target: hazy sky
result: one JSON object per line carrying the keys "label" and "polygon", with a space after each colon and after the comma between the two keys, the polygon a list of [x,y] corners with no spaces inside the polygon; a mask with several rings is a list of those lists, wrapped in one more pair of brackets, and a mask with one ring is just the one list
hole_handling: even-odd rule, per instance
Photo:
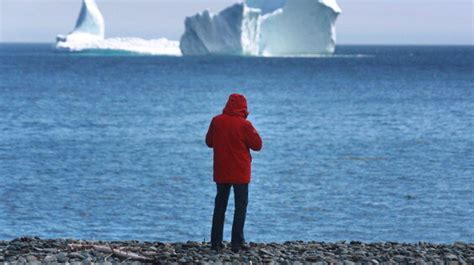
{"label": "hazy sky", "polygon": [[[337,0],[343,11],[337,22],[337,35],[338,43],[348,44],[474,44],[473,22],[474,10],[473,4],[474,0]],[[184,18],[209,7],[210,11],[217,11],[239,0],[96,0],[106,21],[106,37],[133,37],[154,38],[165,37],[178,40],[184,29]],[[0,42],[53,42],[57,34],[68,33],[73,27],[80,9],[81,0],[0,0]]]}

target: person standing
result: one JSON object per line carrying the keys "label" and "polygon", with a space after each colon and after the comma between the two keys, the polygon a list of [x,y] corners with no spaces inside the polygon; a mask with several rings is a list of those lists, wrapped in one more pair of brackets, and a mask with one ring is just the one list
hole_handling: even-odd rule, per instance
{"label": "person standing", "polygon": [[222,243],[225,215],[231,186],[234,190],[235,208],[232,229],[231,248],[233,252],[237,252],[245,247],[244,227],[248,202],[248,188],[251,178],[251,166],[252,158],[249,150],[260,151],[262,147],[262,140],[258,133],[250,121],[246,120],[249,113],[247,109],[247,102],[245,96],[238,94],[230,95],[222,114],[214,117],[211,122],[205,140],[208,147],[213,149],[213,178],[216,183],[217,190],[213,215],[211,237],[211,249],[218,251],[224,247]]}

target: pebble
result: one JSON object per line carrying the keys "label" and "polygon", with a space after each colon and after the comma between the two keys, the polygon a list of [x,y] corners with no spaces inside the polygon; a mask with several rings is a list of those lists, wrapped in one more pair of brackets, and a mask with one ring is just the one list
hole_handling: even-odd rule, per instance
{"label": "pebble", "polygon": [[62,252],[56,255],[57,262],[58,261],[60,263],[64,263],[68,261],[67,254],[63,252]]}
{"label": "pebble", "polygon": [[28,255],[26,258],[26,259],[28,263],[36,262],[39,260],[34,256],[32,255]]}
{"label": "pebble", "polygon": [[450,260],[457,260],[458,259],[456,255],[450,253],[446,255],[445,254],[445,259]]}
{"label": "pebble", "polygon": [[45,262],[53,262],[57,261],[56,257],[54,256],[48,255],[42,260]]}

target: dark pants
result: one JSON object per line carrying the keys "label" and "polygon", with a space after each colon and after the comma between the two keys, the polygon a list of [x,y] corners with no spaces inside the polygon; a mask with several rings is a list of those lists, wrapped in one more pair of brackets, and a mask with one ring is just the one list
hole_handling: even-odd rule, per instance
{"label": "dark pants", "polygon": [[228,200],[231,187],[234,189],[235,209],[232,230],[232,237],[231,242],[232,246],[238,247],[245,242],[244,233],[244,227],[248,202],[248,184],[217,184],[217,194],[215,200],[211,237],[211,242],[213,245],[217,245],[221,243],[223,239],[223,232],[226,208],[227,208]]}

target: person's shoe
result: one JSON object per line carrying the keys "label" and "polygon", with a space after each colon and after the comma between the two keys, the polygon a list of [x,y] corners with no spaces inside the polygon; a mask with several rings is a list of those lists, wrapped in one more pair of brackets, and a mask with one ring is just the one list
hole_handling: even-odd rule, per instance
{"label": "person's shoe", "polygon": [[225,245],[221,242],[222,243],[215,244],[211,244],[211,250],[217,251],[218,252],[225,248]]}
{"label": "person's shoe", "polygon": [[237,253],[242,250],[242,251],[246,251],[250,249],[250,247],[246,244],[239,244],[241,245],[236,245],[231,247],[232,252]]}
{"label": "person's shoe", "polygon": [[250,249],[250,245],[246,244],[242,244],[240,247],[241,250],[246,251]]}

